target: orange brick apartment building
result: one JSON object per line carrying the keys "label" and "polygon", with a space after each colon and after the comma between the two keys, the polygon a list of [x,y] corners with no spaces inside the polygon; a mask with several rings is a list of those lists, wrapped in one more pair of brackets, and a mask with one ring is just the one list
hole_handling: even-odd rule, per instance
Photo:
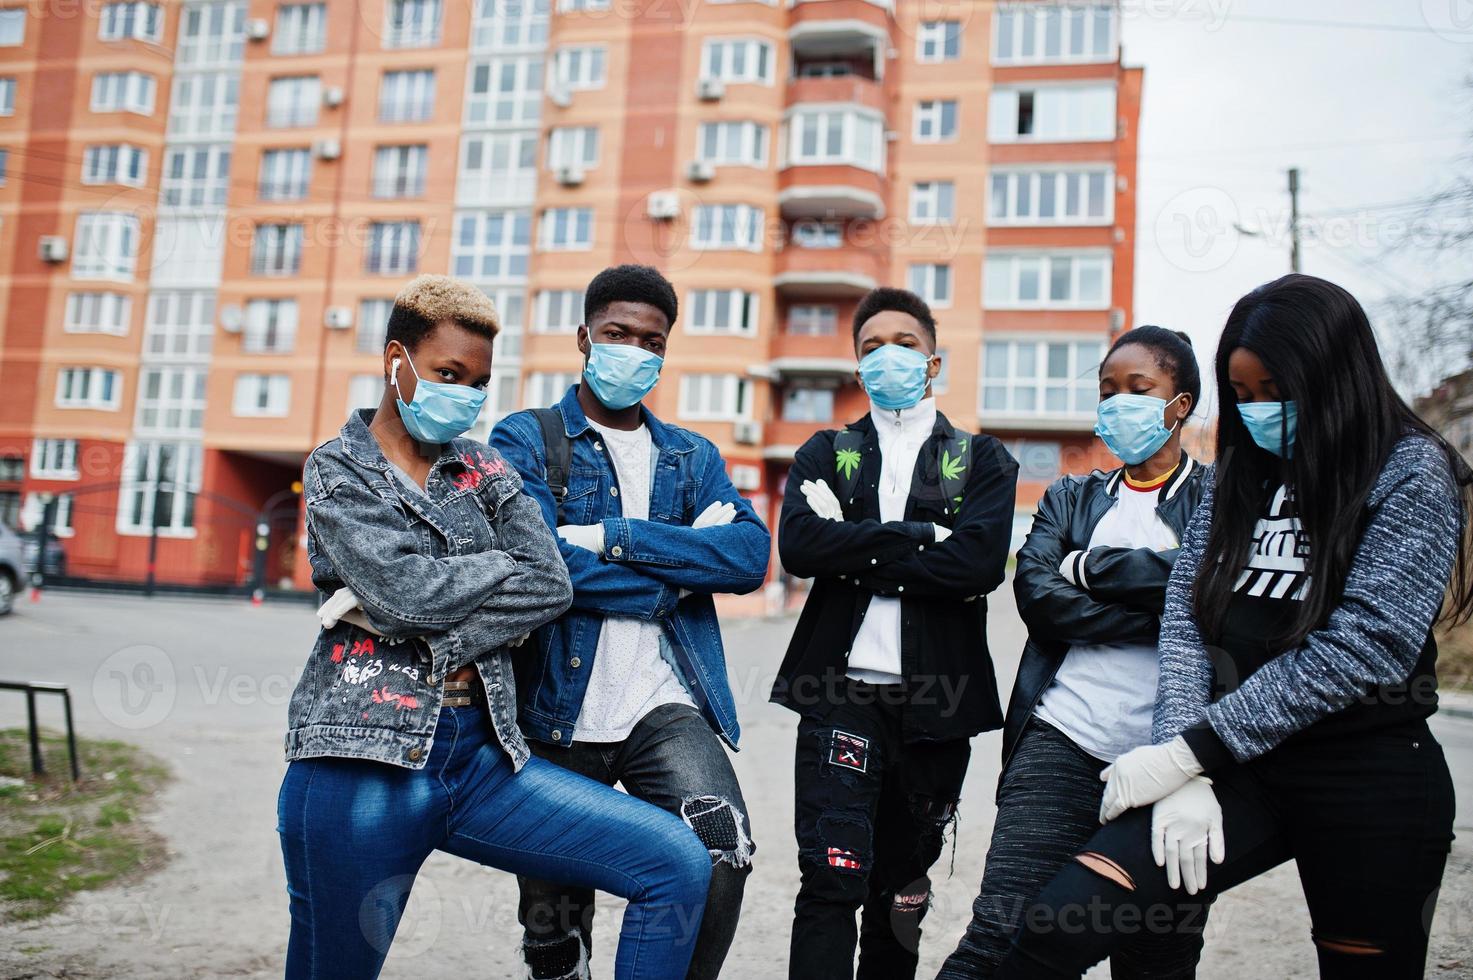
{"label": "orange brick apartment building", "polygon": [[847,320],[859,296],[877,284],[909,284],[936,307],[945,362],[939,402],[952,419],[1005,437],[1025,466],[1018,508],[1024,520],[1048,479],[1093,464],[1094,369],[1110,336],[1131,322],[1141,70],[1121,67],[1116,4],[918,0],[129,0],[112,3],[0,6],[0,521],[31,527],[51,494],[71,574],[137,580],[154,541],[161,581],[237,586],[250,580],[258,519],[268,524],[268,580],[308,584],[294,484],[307,451],[336,431],[350,407],[377,403],[384,313],[396,289],[416,271],[450,272],[477,282],[496,300],[505,321],[484,431],[506,411],[553,401],[576,376],[582,284],[606,264],[635,260],[660,265],[679,288],[683,311],[652,409],[715,440],[740,487],[774,523],[788,461],[810,432],[862,414]]}

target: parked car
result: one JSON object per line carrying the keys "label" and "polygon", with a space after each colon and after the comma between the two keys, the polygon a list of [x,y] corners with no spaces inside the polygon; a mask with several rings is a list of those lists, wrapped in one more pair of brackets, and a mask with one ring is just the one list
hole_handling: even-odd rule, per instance
{"label": "parked car", "polygon": [[25,580],[24,570],[25,566],[22,538],[14,530],[0,524],[0,615],[9,614],[13,609],[15,597]]}
{"label": "parked car", "polygon": [[[67,557],[61,541],[53,536],[48,536],[47,540],[44,573],[46,577],[61,577],[67,575]],[[37,571],[38,535],[33,532],[22,536],[24,565],[28,575]]]}

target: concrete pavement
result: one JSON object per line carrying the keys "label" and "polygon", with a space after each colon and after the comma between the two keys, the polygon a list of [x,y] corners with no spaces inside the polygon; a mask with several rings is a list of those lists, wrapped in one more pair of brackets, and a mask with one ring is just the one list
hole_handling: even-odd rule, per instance
{"label": "concrete pavement", "polygon": [[[307,607],[50,594],[0,622],[0,678],[59,681],[72,686],[81,734],[136,742],[166,760],[177,774],[150,819],[169,843],[171,861],[162,871],[142,880],[81,896],[62,914],[40,923],[0,923],[0,976],[135,977],[273,977],[281,972],[288,926],[286,897],[274,821],[286,703],[311,643],[315,621]],[[735,621],[724,630],[745,732],[736,764],[749,804],[758,851],[736,943],[724,975],[735,980],[766,980],[784,975],[792,901],[797,885],[792,813],[791,760],[795,715],[766,702],[766,694],[792,626],[792,619]],[[425,865],[384,976],[517,977],[516,888],[511,877],[438,853]],[[1281,868],[1223,898],[1214,912],[1202,978],[1315,977],[1306,912],[1292,868]],[[953,876],[947,877],[950,851],[936,869],[936,904],[926,923],[921,976],[931,977],[965,926],[990,832],[999,740],[996,732],[974,740],[974,761],[964,792]],[[1449,755],[1459,792],[1458,841],[1436,919],[1428,976],[1473,978],[1473,722],[1447,716],[1434,725]],[[1024,636],[1006,589],[994,599],[991,639],[1002,684],[1010,684]],[[620,903],[604,899],[596,926],[595,966],[598,977],[609,978]],[[0,702],[0,724],[23,724],[19,699]],[[60,728],[59,708],[45,722]]]}

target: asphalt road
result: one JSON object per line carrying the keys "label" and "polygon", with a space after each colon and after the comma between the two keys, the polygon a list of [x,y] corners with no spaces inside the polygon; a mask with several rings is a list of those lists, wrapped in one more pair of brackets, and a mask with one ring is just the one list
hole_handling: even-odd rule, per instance
{"label": "asphalt road", "polygon": [[[72,687],[81,734],[135,742],[166,760],[177,775],[149,818],[168,842],[169,862],[160,872],[129,884],[82,895],[59,915],[39,923],[0,923],[0,977],[279,977],[288,930],[287,901],[274,822],[286,704],[311,642],[316,621],[307,607],[50,594],[0,621],[0,678],[57,681]],[[724,976],[738,980],[767,980],[784,975],[796,868],[791,824],[794,715],[764,700],[793,621],[782,619],[731,622],[724,633],[745,732],[736,766],[748,801],[758,850],[735,945]],[[384,976],[519,977],[515,883],[509,876],[437,853],[423,870]],[[1201,977],[1232,979],[1316,976],[1306,914],[1293,868],[1282,868],[1223,897],[1214,912]],[[926,921],[921,976],[931,977],[964,928],[991,829],[999,739],[994,733],[977,738],[961,809],[953,876],[938,864],[935,907]],[[1473,977],[1473,721],[1440,716],[1434,726],[1448,753],[1459,792],[1458,834],[1435,923],[1429,977]],[[1007,588],[994,601],[991,635],[1001,682],[1009,685],[1023,637]],[[606,900],[596,921],[595,975],[608,978],[621,903]],[[23,725],[24,710],[18,695],[0,696],[0,725]],[[60,728],[60,709],[43,705],[46,724]]]}

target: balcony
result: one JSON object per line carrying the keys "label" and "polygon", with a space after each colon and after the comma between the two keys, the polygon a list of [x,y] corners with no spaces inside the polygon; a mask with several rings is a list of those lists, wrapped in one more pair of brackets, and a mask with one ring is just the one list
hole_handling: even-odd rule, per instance
{"label": "balcony", "polygon": [[815,104],[832,103],[858,105],[883,114],[887,106],[887,102],[882,84],[872,78],[852,75],[805,76],[795,77],[788,82],[786,93],[786,104],[790,107],[806,103]]}
{"label": "balcony", "polygon": [[798,164],[784,169],[780,174],[778,199],[781,215],[787,219],[829,220],[858,219],[877,220],[885,216],[885,185],[882,176],[860,167],[840,164],[808,165]]}
{"label": "balcony", "polygon": [[793,7],[790,16],[789,42],[795,60],[813,61],[818,60],[845,61],[862,58],[867,59],[872,66],[875,78],[882,74],[884,55],[890,44],[890,16],[886,9],[867,0],[825,0],[821,2],[800,3]]}
{"label": "balcony", "polygon": [[886,279],[886,261],[877,251],[858,247],[847,247],[835,249],[807,249],[789,246],[778,254],[774,286],[785,299],[842,299],[862,296]]}

